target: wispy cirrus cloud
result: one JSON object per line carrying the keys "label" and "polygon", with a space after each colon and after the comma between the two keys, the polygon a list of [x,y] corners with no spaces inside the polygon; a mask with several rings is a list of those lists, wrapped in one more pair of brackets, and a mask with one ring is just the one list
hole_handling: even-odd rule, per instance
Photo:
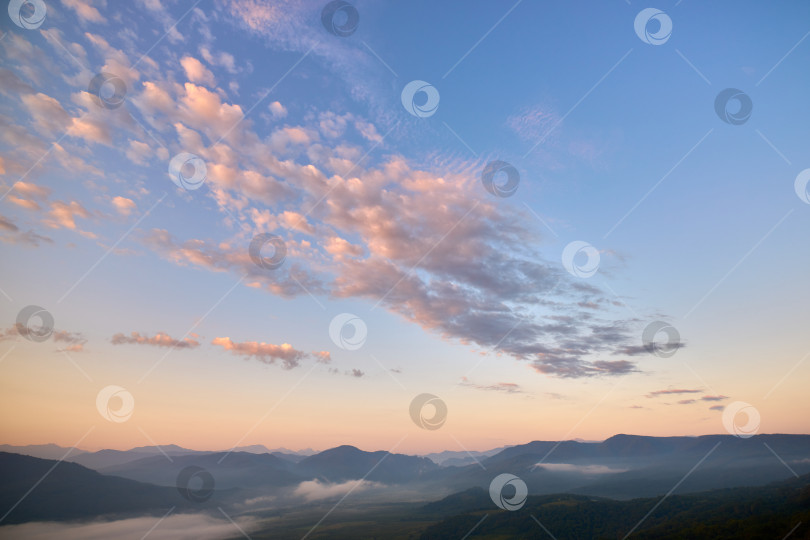
{"label": "wispy cirrus cloud", "polygon": [[466,377],[462,377],[461,381],[459,385],[480,390],[501,392],[508,393],[525,393],[521,386],[515,383],[500,382],[488,385],[475,384]]}
{"label": "wispy cirrus cloud", "polygon": [[660,396],[671,395],[689,394],[700,393],[704,391],[701,389],[664,389],[650,392],[646,397],[651,398]]}
{"label": "wispy cirrus cloud", "polygon": [[159,332],[153,336],[142,335],[138,332],[132,332],[128,335],[117,333],[111,339],[112,345],[122,345],[126,344],[137,345],[145,345],[161,347],[188,349],[199,347],[200,343],[196,340],[189,337],[178,339],[173,338],[164,332]]}
{"label": "wispy cirrus cloud", "polygon": [[540,104],[529,107],[524,107],[512,115],[508,117],[506,123],[509,128],[526,141],[535,142],[544,138],[550,137],[561,122],[561,117],[554,108],[548,105],[538,105]]}

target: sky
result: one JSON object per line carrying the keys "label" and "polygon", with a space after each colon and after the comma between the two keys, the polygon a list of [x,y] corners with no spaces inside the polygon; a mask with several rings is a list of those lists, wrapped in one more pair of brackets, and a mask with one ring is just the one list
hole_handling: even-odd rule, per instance
{"label": "sky", "polygon": [[485,449],[537,440],[600,440],[619,433],[665,436],[719,433],[808,433],[810,406],[805,389],[810,360],[807,232],[810,228],[810,100],[810,6],[805,2],[662,1],[654,6],[628,1],[410,3],[230,0],[168,1],[38,0],[2,14],[0,81],[0,430],[2,442],[121,449],[154,444],[213,450],[251,444],[320,450],[343,444],[402,453]]}

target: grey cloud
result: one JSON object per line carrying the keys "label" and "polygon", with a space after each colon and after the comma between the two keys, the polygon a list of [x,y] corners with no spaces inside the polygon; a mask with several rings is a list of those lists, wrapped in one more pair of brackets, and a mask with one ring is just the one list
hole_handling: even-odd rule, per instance
{"label": "grey cloud", "polygon": [[700,393],[704,390],[698,389],[666,389],[650,392],[646,397],[651,398],[663,395],[670,395],[687,394]]}
{"label": "grey cloud", "polygon": [[37,247],[43,243],[54,244],[52,239],[38,234],[31,230],[23,232],[10,218],[0,215],[0,231],[7,233],[0,236],[0,241],[15,244],[23,244]]}
{"label": "grey cloud", "polygon": [[525,393],[521,386],[515,383],[500,382],[488,385],[477,384],[470,381],[464,376],[459,384],[462,386],[487,391],[494,391],[506,393]]}

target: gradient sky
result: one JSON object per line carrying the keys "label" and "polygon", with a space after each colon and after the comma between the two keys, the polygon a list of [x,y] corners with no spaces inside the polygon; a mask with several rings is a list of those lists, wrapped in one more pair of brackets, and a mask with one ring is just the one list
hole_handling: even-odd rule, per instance
{"label": "gradient sky", "polygon": [[[541,439],[602,439],[617,433],[664,435],[723,433],[722,406],[740,401],[760,411],[760,432],[809,432],[808,380],[810,294],[807,283],[810,206],[794,190],[795,177],[810,166],[809,3],[663,1],[654,5],[672,20],[672,33],[663,44],[647,44],[634,31],[634,19],[647,5],[631,2],[353,2],[361,22],[348,37],[329,33],[320,19],[326,2],[49,0],[42,26],[23,30],[2,13],[0,172],[0,411],[2,443],[124,448],[158,443],[220,450],[243,444],[323,449],[342,444],[402,452],[483,449]],[[96,394],[109,385],[123,386],[134,397],[134,410],[127,422],[107,422],[96,409]],[[206,162],[205,184],[198,190],[179,189],[167,174],[171,158],[186,151]],[[409,417],[409,403],[421,393],[433,393],[447,404],[447,421],[437,430],[421,430]],[[644,327],[659,319],[676,327],[683,345],[670,358],[650,354],[641,346]],[[250,240],[262,233],[277,234],[286,244],[287,258],[277,270],[260,269],[248,256]],[[355,314],[368,326],[366,342],[356,350],[344,350],[329,338],[330,320],[343,313]],[[441,96],[436,113],[419,119],[404,108],[400,92],[412,80],[427,81]],[[55,332],[47,342],[30,342],[14,325],[27,305],[43,306],[55,319]],[[521,182],[512,197],[493,197],[481,183],[482,170],[496,159],[516,168]],[[585,241],[599,251],[599,268],[592,277],[574,276],[563,267],[563,249],[573,241]],[[715,97],[728,87],[749,95],[754,111],[742,125],[725,123],[715,110]],[[127,85],[123,105],[106,109],[88,92],[94,75],[109,72]]]}

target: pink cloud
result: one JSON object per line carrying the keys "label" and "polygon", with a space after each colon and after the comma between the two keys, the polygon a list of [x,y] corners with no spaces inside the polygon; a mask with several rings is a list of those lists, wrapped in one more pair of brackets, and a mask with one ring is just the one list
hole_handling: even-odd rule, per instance
{"label": "pink cloud", "polygon": [[66,228],[72,230],[76,229],[75,217],[78,217],[86,219],[90,217],[89,211],[77,201],[72,201],[68,204],[61,201],[55,201],[51,203],[48,218],[45,222],[50,228]]}
{"label": "pink cloud", "polygon": [[[294,348],[289,344],[285,343],[278,345],[261,342],[250,341],[242,342],[234,342],[228,337],[216,337],[211,344],[222,347],[225,351],[230,351],[234,354],[248,357],[252,357],[265,363],[273,364],[277,361],[281,361],[284,368],[289,369],[297,367],[303,359],[308,358],[309,354]],[[323,353],[315,353],[315,355],[320,361],[324,358]]]}
{"label": "pink cloud", "polygon": [[215,86],[216,84],[213,73],[198,60],[196,58],[189,56],[185,56],[179,60],[188,80],[193,83],[199,83],[206,84],[210,86]]}
{"label": "pink cloud", "polygon": [[94,6],[92,1],[88,0],[61,0],[63,5],[74,11],[78,15],[81,20],[89,22],[102,23],[106,22],[106,20]]}
{"label": "pink cloud", "polygon": [[[630,325],[607,314],[601,289],[569,279],[557,261],[544,260],[539,251],[540,227],[519,209],[507,212],[481,188],[479,177],[483,162],[439,161],[418,167],[389,148],[379,157],[363,161],[368,140],[386,147],[376,124],[358,116],[315,111],[302,125],[287,125],[260,136],[240,105],[229,102],[225,90],[201,86],[208,78],[205,65],[190,56],[180,61],[189,81],[182,85],[167,77],[147,57],[138,65],[155,80],[140,82],[141,73],[132,67],[129,57],[99,36],[87,33],[83,36],[104,59],[104,69],[126,79],[132,102],[159,138],[197,154],[206,162],[209,193],[234,232],[225,238],[176,238],[160,228],[140,235],[143,243],[176,264],[247,276],[246,283],[286,297],[308,294],[363,299],[440,336],[527,361],[538,372],[561,377],[577,377],[626,374],[636,370],[633,362],[602,360],[636,338]],[[126,108],[100,111],[85,91],[71,99],[87,113],[70,121],[70,133],[85,143],[102,143],[123,151],[132,162],[144,162],[148,154],[147,135],[133,122]],[[282,18],[282,7],[251,0],[234,0],[225,7],[245,27],[271,40],[291,40],[290,49],[308,50],[314,36],[300,32],[302,11]],[[277,230],[287,243],[288,261],[271,276],[254,266],[246,251],[252,235]],[[532,109],[511,120],[517,130],[541,134],[558,120],[552,110]],[[76,201],[51,205],[51,226],[76,228],[75,217],[88,218],[89,212]],[[314,51],[347,65],[362,66],[362,59],[340,57],[345,50],[337,43]],[[205,62],[229,62],[200,50]],[[74,153],[54,148],[54,155],[65,161]]]}
{"label": "pink cloud", "polygon": [[283,118],[287,116],[288,112],[286,108],[278,101],[273,101],[268,107],[272,114],[276,118]]}
{"label": "pink cloud", "polygon": [[112,204],[120,214],[126,216],[130,215],[133,210],[137,208],[137,206],[133,200],[119,196],[113,197]]}
{"label": "pink cloud", "polygon": [[10,202],[28,210],[40,210],[41,208],[39,204],[36,201],[27,199],[20,198],[13,195],[7,195],[6,199]]}
{"label": "pink cloud", "polygon": [[30,182],[17,181],[13,186],[14,190],[22,195],[36,199],[41,200],[45,199],[49,196],[51,192],[50,188],[40,186]]}
{"label": "pink cloud", "polygon": [[43,93],[22,95],[21,98],[24,105],[32,117],[36,129],[43,134],[50,136],[59,136],[70,123],[70,116],[63,108],[59,101]]}
{"label": "pink cloud", "polygon": [[153,336],[142,335],[138,332],[133,332],[128,336],[122,333],[115,334],[110,340],[113,345],[131,344],[144,345],[148,345],[160,347],[183,348],[189,349],[198,347],[201,344],[197,341],[188,337],[179,340],[171,337],[166,332],[159,332]]}

